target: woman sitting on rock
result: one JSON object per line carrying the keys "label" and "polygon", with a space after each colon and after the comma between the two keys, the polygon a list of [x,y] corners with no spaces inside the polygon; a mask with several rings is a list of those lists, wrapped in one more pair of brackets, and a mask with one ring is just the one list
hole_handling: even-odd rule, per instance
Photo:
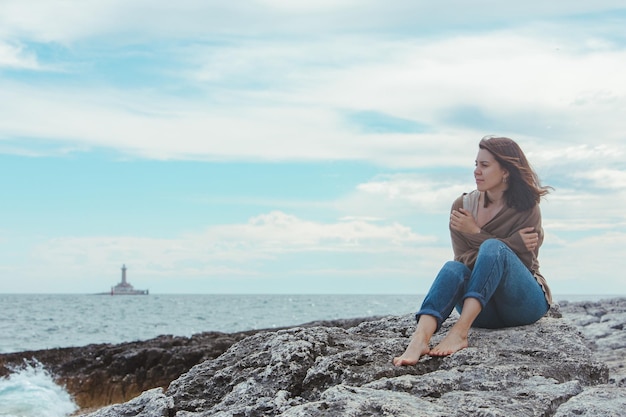
{"label": "woman sitting on rock", "polygon": [[[454,258],[442,267],[416,315],[417,327],[405,352],[392,360],[395,366],[415,365],[423,355],[438,356],[450,355],[468,346],[468,334],[470,327],[499,328],[531,324],[545,315],[551,302],[551,293],[543,276],[539,272],[538,251],[544,239],[539,204],[541,197],[548,193],[548,187],[541,187],[537,174],[533,171],[519,145],[508,137],[486,137],[480,140],[474,173],[477,189],[456,199],[451,210],[450,227]],[[429,345],[430,339],[448,317],[455,305],[461,316],[440,343],[431,350]]]}

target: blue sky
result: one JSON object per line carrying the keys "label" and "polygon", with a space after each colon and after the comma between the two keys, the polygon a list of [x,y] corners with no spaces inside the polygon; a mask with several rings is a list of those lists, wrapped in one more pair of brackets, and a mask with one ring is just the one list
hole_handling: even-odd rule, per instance
{"label": "blue sky", "polygon": [[556,294],[626,294],[626,117],[626,9],[621,1],[503,2],[444,2],[348,0],[244,0],[228,3],[212,1],[2,0],[0,4],[0,245],[0,292],[90,293],[104,291],[119,281],[121,265],[126,263],[131,284],[158,293],[425,293],[441,265],[452,256],[447,225],[449,206],[459,194],[474,188],[472,173],[479,138],[492,134],[508,136],[520,142],[544,183],[556,189],[542,204],[546,238],[540,257],[543,272]]}

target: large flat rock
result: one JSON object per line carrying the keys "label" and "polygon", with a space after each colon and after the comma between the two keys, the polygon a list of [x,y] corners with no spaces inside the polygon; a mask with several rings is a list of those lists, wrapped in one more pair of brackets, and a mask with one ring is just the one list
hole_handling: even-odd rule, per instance
{"label": "large flat rock", "polygon": [[[198,364],[171,383],[167,390],[150,390],[130,402],[103,408],[89,415],[93,417],[146,416],[190,417],[221,416],[308,416],[543,416],[562,415],[566,407],[593,406],[597,416],[607,415],[624,403],[624,392],[618,391],[608,399],[593,395],[595,387],[608,386],[609,368],[594,356],[581,332],[564,319],[547,317],[532,325],[498,330],[474,329],[470,336],[470,347],[445,358],[424,357],[416,366],[396,368],[391,363],[391,358],[403,351],[415,324],[412,316],[395,316],[365,322],[353,328],[323,327],[296,328],[254,334],[236,343],[221,356]],[[446,332],[455,320],[448,320],[441,331]],[[443,336],[438,333],[433,343]]]}

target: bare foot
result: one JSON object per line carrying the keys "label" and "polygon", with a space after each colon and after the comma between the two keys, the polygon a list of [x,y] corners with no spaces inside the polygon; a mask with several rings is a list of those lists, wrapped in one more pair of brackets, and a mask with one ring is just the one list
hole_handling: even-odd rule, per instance
{"label": "bare foot", "polygon": [[458,351],[468,347],[468,342],[467,335],[455,332],[452,329],[437,346],[428,352],[430,356],[448,356]]}
{"label": "bare foot", "polygon": [[414,336],[411,340],[409,344],[404,353],[401,356],[393,358],[392,363],[396,366],[400,366],[415,365],[419,360],[422,356],[428,353],[430,349],[428,343],[423,341],[423,339]]}

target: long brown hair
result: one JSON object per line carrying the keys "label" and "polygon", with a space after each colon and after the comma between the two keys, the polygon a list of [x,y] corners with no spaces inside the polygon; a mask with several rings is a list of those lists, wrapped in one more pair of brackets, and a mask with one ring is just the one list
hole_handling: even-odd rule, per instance
{"label": "long brown hair", "polygon": [[[479,143],[479,148],[484,149],[491,153],[501,166],[503,168],[508,171],[508,187],[503,195],[508,206],[520,211],[524,211],[533,207],[540,202],[541,197],[547,195],[552,187],[542,186],[537,174],[530,165],[525,155],[517,143],[510,138],[485,136]],[[485,193],[485,206],[489,205],[489,200]]]}

